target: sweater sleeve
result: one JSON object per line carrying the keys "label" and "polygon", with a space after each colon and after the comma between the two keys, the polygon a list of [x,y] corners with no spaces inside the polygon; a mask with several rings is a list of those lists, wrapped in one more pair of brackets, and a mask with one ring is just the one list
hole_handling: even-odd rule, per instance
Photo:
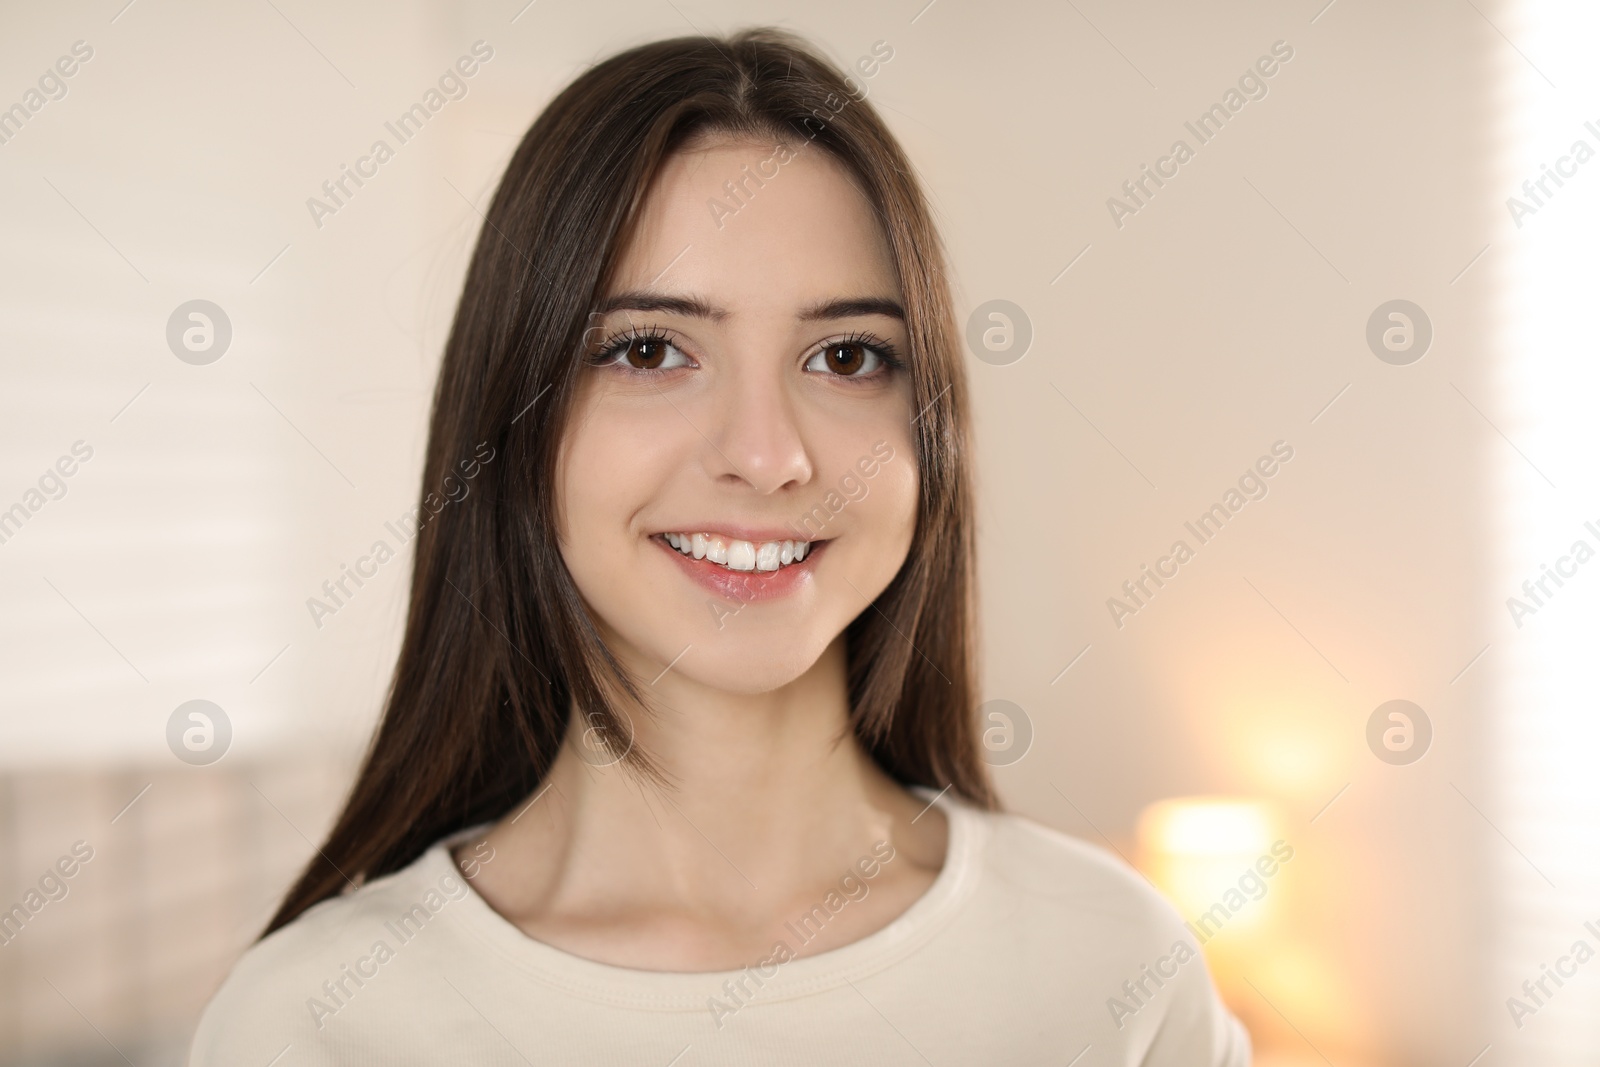
{"label": "sweater sleeve", "polygon": [[1142,1067],[1250,1067],[1252,1052],[1250,1038],[1242,1025],[1221,1002],[1201,956],[1181,965],[1173,996],[1141,1063]]}

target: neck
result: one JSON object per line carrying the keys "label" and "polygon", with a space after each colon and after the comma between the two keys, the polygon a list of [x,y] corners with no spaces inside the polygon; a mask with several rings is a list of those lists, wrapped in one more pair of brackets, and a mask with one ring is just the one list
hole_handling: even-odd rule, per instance
{"label": "neck", "polygon": [[[709,690],[670,672],[648,688],[657,710],[632,712],[633,744],[649,752],[669,784],[660,788],[621,765],[596,766],[592,748],[578,746],[582,722],[575,715],[567,741],[531,805],[521,806],[496,829],[494,836],[522,859],[519,875],[534,898],[593,892],[613,896],[621,883],[650,885],[652,894],[743,908],[758,896],[793,894],[800,887],[833,880],[883,840],[922,855],[942,851],[942,819],[911,821],[925,805],[888,777],[857,742],[849,722],[844,643],[841,637],[805,674],[777,690],[752,695]],[[939,830],[939,839],[919,839]]]}
{"label": "neck", "polygon": [[[849,875],[867,903],[853,903],[849,921],[829,928],[837,944],[865,935],[900,914],[932,881],[944,859],[946,819],[927,804],[890,779],[860,746],[849,723],[845,649],[841,638],[802,676],[772,692],[748,694],[709,690],[669,671],[648,687],[656,710],[632,712],[633,744],[647,750],[667,781],[659,787],[620,765],[595,766],[594,748],[579,743],[583,721],[574,715],[568,738],[539,791],[486,835],[491,848],[475,884],[493,907],[532,934],[594,959],[647,969],[696,970],[736,968],[784,935],[783,922],[807,911]],[[853,873],[875,856],[888,859],[867,887]]]}
{"label": "neck", "polygon": [[580,756],[571,737],[547,778],[566,810],[573,835],[595,830],[616,840],[632,838],[627,847],[670,868],[704,869],[709,843],[726,854],[723,873],[758,881],[755,871],[780,878],[803,873],[789,868],[802,856],[834,856],[844,863],[888,833],[889,814],[881,810],[885,791],[896,789],[856,742],[849,723],[844,645],[841,637],[805,674],[777,690],[750,695],[709,689],[670,671],[647,689],[656,709],[632,714],[633,744],[649,753],[669,782],[665,789],[649,785],[620,765],[597,768]]}

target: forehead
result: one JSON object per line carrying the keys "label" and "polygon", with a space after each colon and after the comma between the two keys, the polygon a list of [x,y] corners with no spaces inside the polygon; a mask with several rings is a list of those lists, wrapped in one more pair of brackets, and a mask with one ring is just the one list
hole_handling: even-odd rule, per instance
{"label": "forehead", "polygon": [[900,296],[896,271],[874,209],[842,165],[821,148],[797,137],[784,143],[723,139],[681,150],[668,159],[652,187],[637,226],[624,251],[612,290],[692,291],[733,312],[787,311],[844,295]]}

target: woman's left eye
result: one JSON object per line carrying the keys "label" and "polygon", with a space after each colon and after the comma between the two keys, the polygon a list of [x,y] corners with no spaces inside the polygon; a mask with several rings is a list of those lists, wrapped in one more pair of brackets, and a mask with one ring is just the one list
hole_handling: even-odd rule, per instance
{"label": "woman's left eye", "polygon": [[865,377],[877,372],[886,362],[878,350],[864,342],[848,341],[831,343],[809,358],[805,365],[806,371],[819,371],[846,377]]}

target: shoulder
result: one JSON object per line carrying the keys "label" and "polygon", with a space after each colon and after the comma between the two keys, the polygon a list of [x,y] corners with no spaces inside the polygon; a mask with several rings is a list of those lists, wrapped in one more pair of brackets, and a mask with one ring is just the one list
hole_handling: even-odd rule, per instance
{"label": "shoulder", "polygon": [[1102,978],[1171,949],[1178,939],[1194,940],[1175,908],[1124,856],[1108,847],[1067,834],[1019,813],[965,808],[970,844],[966,861],[974,870],[977,896],[986,912],[1014,928],[1039,950],[1070,954],[1076,971],[1087,969]]}
{"label": "shoulder", "polygon": [[989,931],[994,938],[1018,943],[1013,951],[1032,961],[1059,1005],[1077,1005],[1108,1046],[1125,1048],[1137,1063],[1152,1065],[1202,1064],[1231,1065],[1249,1063],[1249,1037],[1219,1000],[1197,938],[1171,903],[1121,855],[1015,813],[973,811],[982,827],[981,874],[988,909],[1009,928]]}
{"label": "shoulder", "polygon": [[1131,928],[1158,928],[1164,933],[1182,929],[1182,922],[1169,902],[1121,855],[1013,812],[975,812],[985,829],[982,862],[986,874],[1019,893],[1045,896],[1061,901],[1064,907],[1092,909],[1101,919],[1113,919]]}
{"label": "shoulder", "polygon": [[191,1045],[190,1067],[238,1063],[267,1063],[293,1045],[298,1063],[332,1063],[340,1061],[340,1049],[331,1044],[326,1021],[346,1006],[364,973],[370,978],[393,954],[405,931],[393,928],[398,917],[416,914],[418,924],[464,889],[447,856],[437,845],[406,868],[318,904],[244,952],[204,1010]]}

